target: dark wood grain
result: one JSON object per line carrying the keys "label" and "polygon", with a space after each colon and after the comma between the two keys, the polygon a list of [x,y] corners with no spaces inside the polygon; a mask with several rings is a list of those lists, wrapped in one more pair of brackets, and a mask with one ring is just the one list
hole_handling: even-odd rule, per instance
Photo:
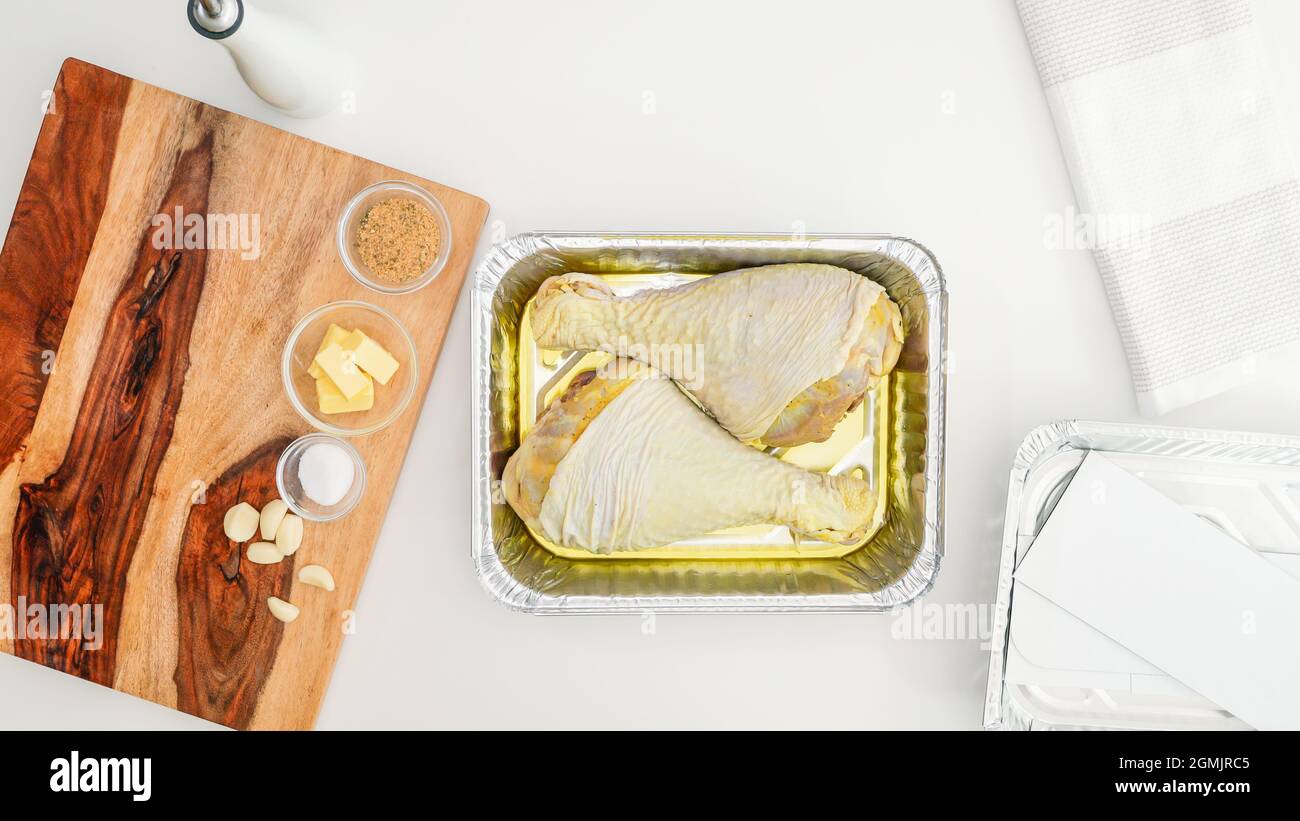
{"label": "dark wood grain", "polygon": [[292,556],[275,565],[255,565],[246,559],[242,545],[231,542],[224,534],[223,521],[226,510],[243,501],[260,507],[279,496],[274,476],[279,455],[290,439],[272,441],[230,468],[207,490],[202,504],[192,505],[185,524],[176,579],[179,620],[178,655],[175,677],[179,709],[236,728],[249,726],[263,682],[274,662],[284,627],[270,612],[265,602],[270,595],[287,599],[295,564]]}
{"label": "dark wood grain", "polygon": [[[12,595],[43,605],[86,604],[103,607],[102,646],[85,652],[83,637],[15,641],[16,655],[104,684],[112,684],[126,577],[148,507],[158,469],[169,446],[189,364],[190,335],[204,283],[206,251],[199,249],[182,251],[154,248],[149,230],[140,239],[134,268],[126,272],[108,318],[66,456],[56,471],[43,481],[21,486],[13,534]],[[156,213],[171,213],[178,206],[195,213],[206,213],[212,162],[212,138],[210,133],[175,162],[169,187]]]}
{"label": "dark wood grain", "polygon": [[[59,75],[0,256],[0,465],[9,463],[17,455],[32,428],[104,208],[123,109],[131,80],[100,70],[79,61],[68,60]],[[49,231],[49,226],[66,226],[68,230]]]}

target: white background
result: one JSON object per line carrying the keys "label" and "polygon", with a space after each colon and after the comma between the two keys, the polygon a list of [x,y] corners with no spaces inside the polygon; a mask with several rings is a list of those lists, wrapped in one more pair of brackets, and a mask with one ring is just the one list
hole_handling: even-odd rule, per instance
{"label": "white background", "polygon": [[[478,259],[493,237],[534,229],[737,231],[888,232],[926,243],[946,270],[951,300],[946,559],[928,604],[992,601],[1008,468],[1019,441],[1034,426],[1061,418],[1137,419],[1127,367],[1092,259],[1086,252],[1045,249],[1043,220],[1073,204],[1071,190],[1040,86],[1011,0],[856,2],[468,2],[261,2],[340,34],[357,62],[356,113],[296,122],[268,109],[243,85],[223,48],[192,33],[181,0],[105,3],[44,0],[10,6],[0,40],[0,225],[8,222],[40,123],[42,97],[66,56],[73,56],[485,197],[493,207]],[[979,640],[893,639],[890,616],[661,616],[648,636],[639,617],[534,618],[508,612],[481,590],[470,562],[470,314],[463,293],[357,608],[358,633],[346,639],[317,725],[322,728],[977,728],[988,662]],[[0,655],[0,728],[200,728],[214,725],[11,658]],[[1292,370],[1161,419],[1170,424],[1300,433],[1300,381]],[[1272,0],[1256,5],[1285,102],[1298,98],[1300,54],[1287,50],[1300,26],[1300,5]]]}

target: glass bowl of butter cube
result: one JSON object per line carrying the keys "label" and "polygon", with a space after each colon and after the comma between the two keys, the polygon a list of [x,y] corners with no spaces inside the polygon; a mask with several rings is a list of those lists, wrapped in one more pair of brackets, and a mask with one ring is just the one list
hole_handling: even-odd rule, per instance
{"label": "glass bowl of butter cube", "polygon": [[414,395],[419,376],[415,343],[400,322],[389,312],[362,301],[336,301],[317,308],[300,320],[287,339],[282,359],[282,380],[289,399],[296,411],[319,430],[344,437],[371,434],[388,426],[405,410]]}

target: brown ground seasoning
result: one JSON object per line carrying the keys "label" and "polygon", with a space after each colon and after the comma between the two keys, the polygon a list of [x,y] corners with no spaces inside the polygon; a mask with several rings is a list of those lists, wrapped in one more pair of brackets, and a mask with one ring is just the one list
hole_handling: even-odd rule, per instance
{"label": "brown ground seasoning", "polygon": [[438,222],[427,207],[412,199],[395,197],[380,202],[371,207],[360,220],[356,238],[357,253],[361,261],[378,277],[396,284],[404,283],[417,278],[429,268],[437,256],[441,239]]}

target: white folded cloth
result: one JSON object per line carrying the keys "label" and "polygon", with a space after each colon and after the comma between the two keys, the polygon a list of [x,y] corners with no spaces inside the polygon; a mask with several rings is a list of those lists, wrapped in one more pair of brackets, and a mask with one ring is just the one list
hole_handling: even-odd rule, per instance
{"label": "white folded cloth", "polygon": [[1161,414],[1283,368],[1294,374],[1300,351],[1300,186],[1250,5],[1244,0],[1018,0],[1019,12],[1056,125],[1081,213],[1070,215],[1061,241],[1078,248],[1078,236],[1093,250],[1129,359],[1140,410],[1147,415]]}

